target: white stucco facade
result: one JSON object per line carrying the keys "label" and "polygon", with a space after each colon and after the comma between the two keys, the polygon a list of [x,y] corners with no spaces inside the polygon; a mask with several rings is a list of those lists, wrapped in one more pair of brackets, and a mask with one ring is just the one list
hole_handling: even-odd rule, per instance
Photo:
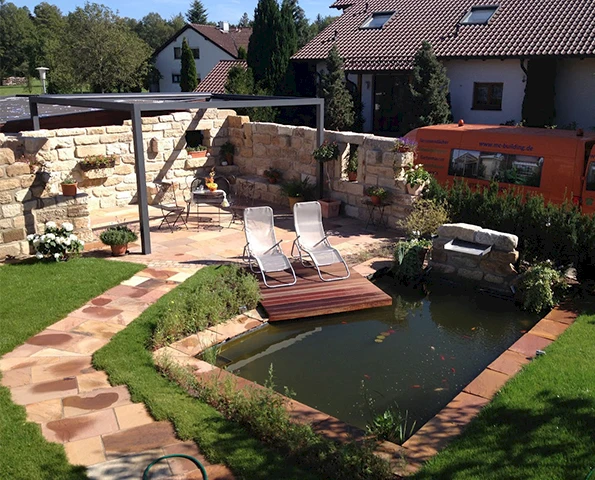
{"label": "white stucco facade", "polygon": [[556,96],[555,100],[556,110],[556,122],[558,126],[566,126],[576,121],[577,126],[586,130],[595,130],[595,58],[581,59],[562,59],[558,61],[556,84]]}
{"label": "white stucco facade", "polygon": [[[451,109],[455,122],[462,118],[467,123],[499,124],[512,120],[521,122],[522,103],[524,97],[525,77],[519,60],[468,60],[453,60],[443,62],[447,69],[447,74],[450,80]],[[474,83],[503,83],[502,106],[500,110],[473,110],[473,101]]]}
{"label": "white stucco facade", "polygon": [[155,64],[162,77],[159,83],[160,92],[180,92],[180,84],[173,82],[172,75],[179,75],[181,70],[181,59],[175,59],[174,48],[181,48],[184,36],[186,39],[191,49],[199,49],[201,58],[195,59],[197,74],[199,81],[204,78],[214,67],[221,60],[234,60],[235,58],[217,45],[191,28],[188,28],[156,55],[155,60]]}

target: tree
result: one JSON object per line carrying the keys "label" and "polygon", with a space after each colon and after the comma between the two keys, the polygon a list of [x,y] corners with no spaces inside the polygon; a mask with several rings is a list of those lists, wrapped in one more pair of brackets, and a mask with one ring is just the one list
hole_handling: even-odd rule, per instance
{"label": "tree", "polygon": [[182,29],[186,24],[186,22],[181,12],[177,15],[172,17],[169,21],[169,23],[172,27],[174,31],[175,32],[176,32]]}
{"label": "tree", "polygon": [[245,11],[238,23],[238,27],[242,28],[249,27],[250,27],[252,23],[249,18],[248,14]]}
{"label": "tree", "polygon": [[310,26],[310,39],[313,38],[321,32],[334,21],[334,20],[339,17],[329,16],[322,17],[319,13],[314,22]]}
{"label": "tree", "polygon": [[322,75],[321,82],[321,93],[325,101],[325,127],[332,130],[347,130],[352,127],[355,120],[353,99],[346,86],[345,73],[343,67],[343,61],[335,44],[332,45],[326,60],[327,72]]}
{"label": "tree", "polygon": [[27,75],[29,72],[31,52],[33,45],[33,25],[30,16],[30,12],[26,7],[18,8],[12,3],[6,3],[2,0],[0,3],[0,79],[12,75]]}
{"label": "tree", "polygon": [[297,37],[297,49],[302,47],[312,38],[311,33],[310,26],[308,20],[305,16],[305,12],[298,4],[298,0],[284,0],[284,4],[286,1],[291,12],[295,26],[296,33]]}
{"label": "tree", "polygon": [[413,64],[413,77],[410,88],[413,105],[413,115],[410,128],[447,123],[451,121],[451,114],[448,99],[449,80],[446,74],[446,69],[437,59],[430,43],[424,41],[415,56]]}
{"label": "tree", "polygon": [[190,23],[203,25],[208,23],[207,11],[200,0],[194,0],[190,8],[186,14],[186,18],[188,21]]}
{"label": "tree", "polygon": [[526,126],[533,127],[542,127],[554,125],[555,121],[555,103],[556,59],[530,59],[528,65],[528,69],[526,73],[527,79],[525,87],[525,93],[522,106],[522,116]]}
{"label": "tree", "polygon": [[247,62],[253,73],[255,82],[260,88],[272,93],[279,80],[284,73],[276,61],[276,55],[279,50],[279,41],[278,34],[280,29],[281,17],[278,5],[275,0],[259,0],[255,10],[252,34],[250,38],[247,55]]}
{"label": "tree", "polygon": [[58,49],[66,26],[66,20],[59,8],[46,2],[43,2],[34,7],[34,15],[32,19],[34,27],[34,45],[30,71],[32,74],[36,73],[33,69],[40,66],[48,66],[53,64],[52,53]]}
{"label": "tree", "polygon": [[[129,28],[122,19],[105,6],[87,2],[83,8],[77,7],[67,18],[67,27],[57,50],[52,55],[55,65],[49,65],[52,83],[57,79],[72,81],[80,88],[90,88],[96,92],[117,92],[137,90],[141,88],[148,69],[148,60],[151,53],[150,47],[133,32]],[[72,87],[66,82],[68,88]]]}
{"label": "tree", "polygon": [[141,39],[143,40],[154,50],[158,48],[174,35],[176,30],[172,24],[163,18],[157,13],[152,12],[143,17],[134,29]]}
{"label": "tree", "polygon": [[245,60],[247,57],[247,51],[245,47],[241,46],[239,46],[238,49],[237,58]]}
{"label": "tree", "polygon": [[185,36],[182,43],[181,62],[181,74],[180,87],[182,92],[191,92],[195,90],[198,84],[196,66],[192,50],[189,46]]}

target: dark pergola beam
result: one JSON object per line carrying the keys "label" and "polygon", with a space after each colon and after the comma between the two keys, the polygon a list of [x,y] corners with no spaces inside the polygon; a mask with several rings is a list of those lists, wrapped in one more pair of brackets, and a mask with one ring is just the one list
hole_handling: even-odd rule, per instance
{"label": "dark pergola beam", "polygon": [[[253,107],[273,107],[316,106],[316,147],[320,146],[324,139],[324,98],[277,97],[199,93],[160,93],[138,94],[89,94],[67,95],[38,95],[29,97],[29,106],[34,130],[40,130],[38,104],[75,106],[106,110],[127,111],[131,114],[138,202],[142,253],[147,254],[151,253],[144,147],[142,131],[142,111],[174,111],[196,109],[229,109]],[[323,197],[324,165],[320,163],[318,172],[319,182],[319,197]]]}

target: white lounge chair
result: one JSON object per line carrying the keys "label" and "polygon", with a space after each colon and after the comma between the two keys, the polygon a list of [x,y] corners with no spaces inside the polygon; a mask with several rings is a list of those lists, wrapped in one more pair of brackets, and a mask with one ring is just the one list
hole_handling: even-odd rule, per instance
{"label": "white lounge chair", "polygon": [[[308,257],[317,269],[319,277],[323,281],[333,281],[347,279],[350,275],[350,271],[346,263],[338,251],[331,246],[325,233],[322,222],[321,208],[319,203],[315,201],[313,202],[300,202],[295,204],[293,210],[295,228],[297,237],[294,241],[292,248],[292,255],[294,255],[294,249],[297,249],[300,260],[305,267],[306,265],[304,257]],[[319,267],[331,265],[337,263],[342,263],[346,271],[346,276],[328,278],[324,278]]]}
{"label": "white lounge chair", "polygon": [[[255,262],[262,275],[265,285],[270,288],[295,285],[297,279],[295,273],[291,264],[279,245],[282,240],[277,241],[274,229],[273,210],[267,206],[261,207],[252,207],[244,209],[244,216],[245,234],[247,243],[244,249],[243,257],[249,264],[252,271],[256,273]],[[293,277],[292,281],[288,283],[280,283],[275,285],[271,285],[267,282],[266,274],[270,272],[279,272],[285,270],[289,271]]]}

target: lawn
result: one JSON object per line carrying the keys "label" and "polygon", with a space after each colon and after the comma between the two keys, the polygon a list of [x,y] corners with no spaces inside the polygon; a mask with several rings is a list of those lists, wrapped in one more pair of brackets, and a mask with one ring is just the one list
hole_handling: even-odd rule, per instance
{"label": "lawn", "polygon": [[18,85],[14,86],[0,86],[0,96],[13,96],[19,94],[39,94],[43,93],[42,90],[41,81],[38,79],[32,79],[31,92],[26,85],[22,86]]}
{"label": "lawn", "polygon": [[547,349],[546,355],[538,357],[508,383],[488,406],[480,414],[461,437],[431,461],[413,479],[418,480],[452,479],[461,480],[467,479],[514,480],[543,479],[553,480],[584,479],[595,464],[595,369],[592,364],[595,353],[595,315],[582,315],[562,336]]}
{"label": "lawn", "polygon": [[252,480],[279,479],[313,480],[319,477],[302,470],[288,462],[285,456],[264,445],[236,423],[227,420],[212,407],[186,394],[182,389],[159,374],[155,368],[151,352],[147,349],[159,320],[168,304],[176,302],[185,290],[204,282],[212,281],[213,269],[204,268],[177,288],[161,298],[125,329],[115,335],[109,343],[94,354],[94,366],[107,372],[111,383],[115,385],[126,384],[134,401],[145,403],[156,420],[168,420],[172,422],[180,438],[193,440],[212,463],[226,463],[238,477]]}
{"label": "lawn", "polygon": [[[88,301],[133,275],[145,267],[138,264],[119,262],[88,258],[79,258],[63,263],[28,262],[0,267],[0,356],[12,350],[33,335],[59,320]],[[84,468],[72,466],[67,462],[63,446],[48,442],[42,437],[38,425],[27,422],[24,408],[11,402],[9,389],[0,386],[0,478],[15,480],[31,480],[44,479],[59,480],[66,479],[79,480],[85,478]]]}

